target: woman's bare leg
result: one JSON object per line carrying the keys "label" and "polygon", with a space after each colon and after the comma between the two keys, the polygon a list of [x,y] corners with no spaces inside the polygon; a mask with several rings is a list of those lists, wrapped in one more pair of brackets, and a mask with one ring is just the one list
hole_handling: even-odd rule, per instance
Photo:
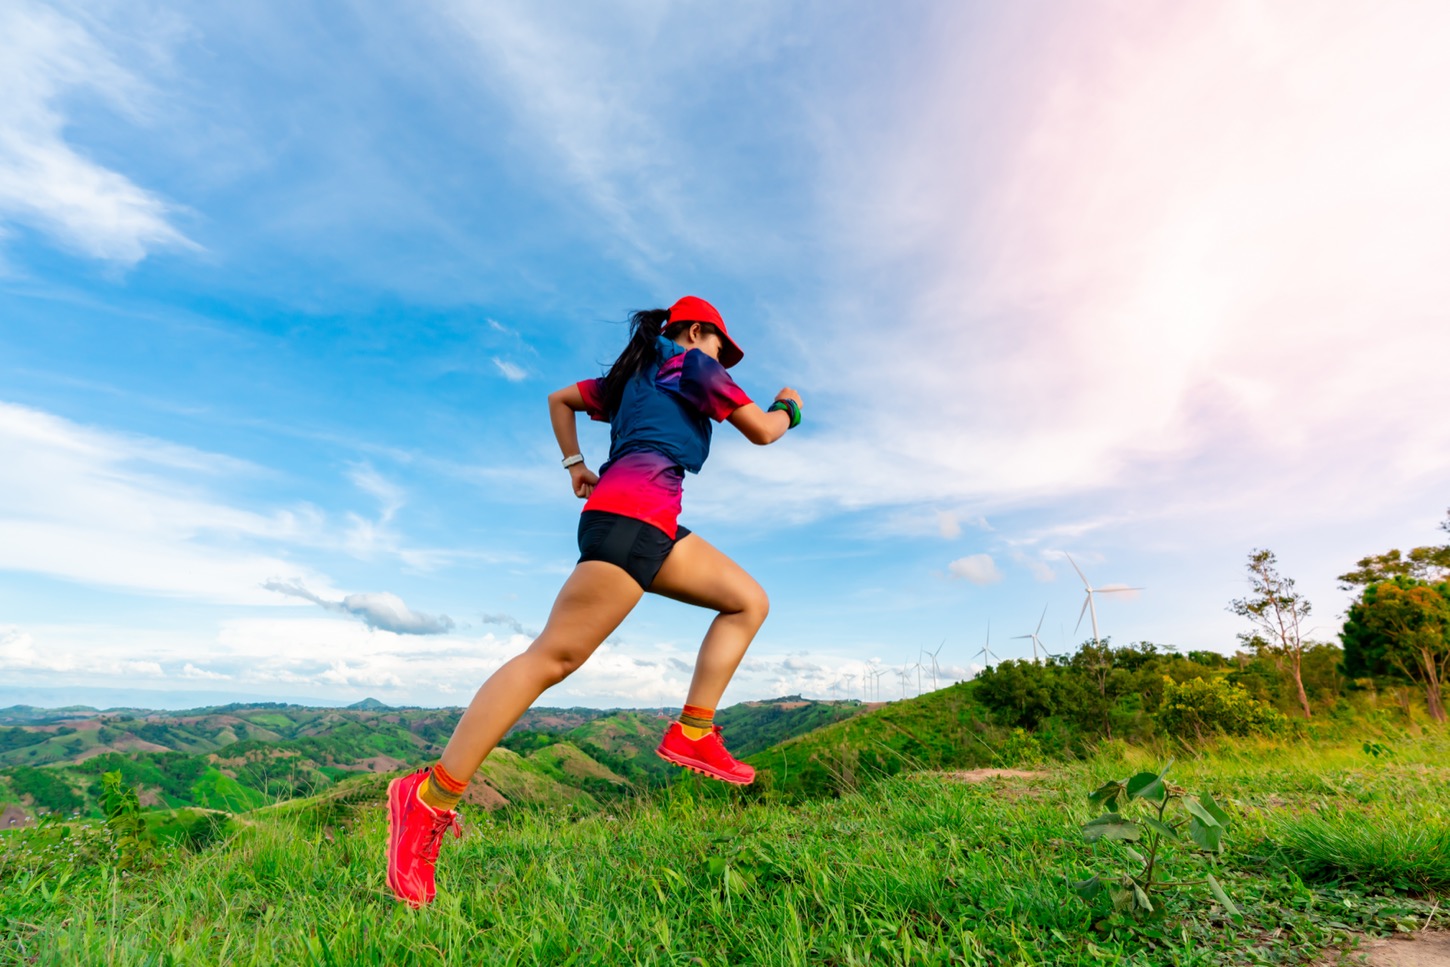
{"label": "woman's bare leg", "polygon": [[458,723],[441,758],[445,771],[464,782],[471,777],[503,736],[546,689],[558,683],[583,664],[633,609],[644,594],[636,581],[621,568],[603,562],[589,561],[578,564],[557,596],[544,630],[525,652],[505,663],[481,686]]}
{"label": "woman's bare leg", "polygon": [[686,703],[712,709],[716,707],[751,642],[767,616],[769,604],[765,591],[745,570],[698,535],[691,533],[678,542],[667,557],[649,590],[670,598],[719,612],[711,624],[700,649]]}

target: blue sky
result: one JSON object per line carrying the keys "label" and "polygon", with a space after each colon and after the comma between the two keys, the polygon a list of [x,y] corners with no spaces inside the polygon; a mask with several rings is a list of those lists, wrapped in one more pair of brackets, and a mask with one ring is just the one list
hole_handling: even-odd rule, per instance
{"label": "blue sky", "polygon": [[[1333,579],[1366,553],[1430,542],[1450,500],[1450,438],[1443,361],[1450,356],[1450,188],[1442,38],[1450,15],[1428,5],[1206,3],[1191,10],[1112,3],[983,5],[739,4],[720,10],[655,3],[350,5],[43,4],[22,0],[0,11],[0,698],[143,695],[154,705],[220,696],[458,704],[538,627],[573,559],[577,507],[547,426],[544,396],[614,357],[627,313],[697,293],[718,305],[747,354],[736,378],[759,399],[791,384],[806,398],[807,423],[773,448],[754,448],[724,427],[704,475],[687,481],[685,521],[751,570],[772,594],[773,613],[725,700],[861,692],[868,669],[907,664],[940,645],[944,679],[970,676],[989,628],[994,652],[1020,656],[1044,606],[1047,646],[1070,649],[1083,594],[1066,553],[1096,581],[1146,587],[1099,603],[1104,635],[1229,651],[1241,627],[1226,611],[1252,547],[1270,546],[1315,605],[1314,634],[1332,639],[1347,599]],[[585,669],[542,699],[548,705],[678,704],[708,615],[648,600]],[[607,455],[603,429],[581,428],[594,467]]]}

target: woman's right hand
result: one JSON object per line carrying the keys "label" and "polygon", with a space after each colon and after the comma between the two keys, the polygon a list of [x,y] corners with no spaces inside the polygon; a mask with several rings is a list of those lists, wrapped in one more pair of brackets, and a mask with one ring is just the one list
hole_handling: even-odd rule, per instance
{"label": "woman's right hand", "polygon": [[571,478],[572,488],[576,496],[582,499],[588,498],[592,493],[600,478],[583,463],[578,463],[569,468]]}
{"label": "woman's right hand", "polygon": [[803,403],[799,394],[793,389],[786,387],[776,394],[775,401],[780,401],[784,399],[791,399],[799,408],[803,409]]}

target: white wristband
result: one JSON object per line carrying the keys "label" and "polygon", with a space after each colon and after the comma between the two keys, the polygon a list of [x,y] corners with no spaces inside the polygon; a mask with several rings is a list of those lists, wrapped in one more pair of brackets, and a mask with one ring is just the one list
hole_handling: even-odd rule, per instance
{"label": "white wristband", "polygon": [[562,464],[565,469],[570,468],[575,465],[584,463],[585,459],[582,454],[578,453],[566,457],[562,459]]}

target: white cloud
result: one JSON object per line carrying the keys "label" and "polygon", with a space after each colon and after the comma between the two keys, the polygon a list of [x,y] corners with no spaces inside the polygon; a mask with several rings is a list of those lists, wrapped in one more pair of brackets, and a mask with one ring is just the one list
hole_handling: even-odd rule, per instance
{"label": "white cloud", "polygon": [[511,382],[519,382],[525,380],[528,375],[527,371],[514,363],[499,357],[493,357],[493,363],[504,378]]}
{"label": "white cloud", "polygon": [[301,580],[270,579],[262,584],[268,590],[313,602],[326,610],[353,615],[359,618],[370,628],[411,635],[434,635],[449,632],[456,626],[448,615],[436,616],[412,610],[397,596],[389,592],[348,594],[340,600],[326,599],[307,589]]}
{"label": "white cloud", "polygon": [[139,103],[146,93],[141,81],[119,64],[82,24],[51,8],[21,0],[0,7],[0,108],[0,228],[6,220],[35,227],[68,248],[99,259],[131,266],[157,248],[197,248],[172,222],[176,206],[80,153],[65,138],[67,119],[60,106],[67,96],[80,91],[100,98],[122,113],[137,117]]}
{"label": "white cloud", "polygon": [[[260,512],[239,507],[211,491],[233,480],[265,478],[269,471],[227,456],[85,426],[33,409],[0,402],[0,488],[0,570],[42,574],[82,583],[231,603],[278,604],[260,585],[279,574],[297,575],[319,594],[338,598],[327,577],[287,558],[289,549],[343,551],[365,559],[382,552],[423,571],[459,558],[485,556],[474,552],[408,547],[392,524],[404,498],[402,490],[365,465],[350,470],[352,482],[381,503],[376,519],[349,513],[344,528],[307,503]],[[386,610],[386,601],[357,603]]]}
{"label": "white cloud", "polygon": [[[691,497],[695,512],[726,520],[751,515],[776,519],[883,508],[913,532],[953,531],[929,509],[947,504],[965,514],[1029,510],[1096,520],[1101,537],[1152,520],[1155,536],[1222,538],[1225,522],[1365,518],[1381,513],[1385,494],[1434,495],[1450,483],[1450,421],[1425,419],[1450,407],[1442,360],[1450,357],[1450,277],[1441,264],[1450,242],[1450,134],[1439,92],[1450,87],[1450,64],[1439,41],[1450,29],[1450,6],[1399,6],[1395,16],[1347,1],[1175,7],[1091,3],[1038,25],[1026,8],[1009,20],[1017,36],[1040,36],[1007,73],[999,61],[947,50],[968,35],[998,41],[974,8],[950,15],[920,56],[921,74],[880,117],[845,104],[822,150],[853,143],[882,149],[832,153],[820,200],[841,231],[830,336],[793,363],[806,368],[807,412],[831,414],[767,451],[721,446]],[[903,287],[862,300],[860,277],[899,276]],[[893,327],[878,325],[881,304],[895,305]],[[991,100],[961,96],[990,80]],[[869,392],[853,377],[869,359]]]}
{"label": "white cloud", "polygon": [[77,676],[122,680],[140,678],[146,679],[162,677],[165,673],[157,661],[145,658],[117,657],[113,651],[89,650],[77,653],[67,649],[38,645],[33,635],[12,626],[0,629],[0,668],[12,676],[56,673],[71,677]]}
{"label": "white cloud", "polygon": [[937,519],[939,532],[943,538],[953,539],[961,535],[962,527],[957,515],[944,511],[937,511]]}
{"label": "white cloud", "polygon": [[231,679],[230,675],[207,670],[187,662],[180,673],[180,677],[190,679],[213,680],[224,680]]}
{"label": "white cloud", "polygon": [[978,585],[984,585],[998,582],[1002,579],[1002,575],[991,556],[984,553],[964,557],[953,561],[948,566],[949,572],[954,576]]}
{"label": "white cloud", "polygon": [[[656,4],[623,4],[607,8],[556,8],[521,2],[479,4],[455,0],[438,6],[433,51],[457,46],[457,64],[513,116],[515,153],[538,174],[579,197],[585,214],[602,222],[615,254],[640,276],[658,283],[662,268],[684,251],[713,253],[720,263],[746,257],[760,260],[775,239],[742,218],[741,206],[721,196],[722,187],[738,178],[734,154],[723,153],[698,137],[699,114],[692,104],[732,71],[749,75],[792,41],[776,25],[781,13],[773,4],[753,3],[694,9],[688,18],[671,17]],[[732,165],[728,176],[717,166]]]}

